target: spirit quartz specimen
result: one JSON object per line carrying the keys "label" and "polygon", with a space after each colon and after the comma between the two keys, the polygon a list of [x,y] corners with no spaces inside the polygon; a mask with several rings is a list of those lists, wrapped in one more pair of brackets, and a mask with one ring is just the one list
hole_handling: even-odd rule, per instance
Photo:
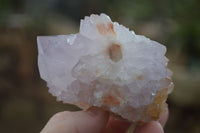
{"label": "spirit quartz specimen", "polygon": [[94,106],[102,108],[121,118],[134,122],[144,123],[153,120],[158,120],[160,115],[161,115],[167,106],[166,101],[168,95],[173,89],[173,83],[171,79],[171,73],[167,66],[169,60],[165,57],[166,47],[141,35],[137,35],[132,31],[116,22],[112,22],[110,18],[106,14],[94,15],[92,15],[81,20],[80,28],[80,32],[76,34],[52,36],[41,36],[37,37],[39,54],[38,61],[41,78],[45,80],[51,94],[57,97],[57,100],[66,103],[74,104],[84,109]]}

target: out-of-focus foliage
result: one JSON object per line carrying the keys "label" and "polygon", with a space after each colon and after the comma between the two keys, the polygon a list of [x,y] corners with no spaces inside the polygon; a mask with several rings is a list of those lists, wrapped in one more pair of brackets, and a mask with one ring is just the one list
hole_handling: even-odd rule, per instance
{"label": "out-of-focus foliage", "polygon": [[84,16],[94,13],[105,13],[109,15],[111,19],[125,25],[138,34],[142,34],[167,46],[168,50],[167,55],[170,60],[170,68],[175,72],[173,77],[175,84],[175,90],[170,96],[168,101],[170,112],[170,117],[165,129],[166,133],[175,133],[179,132],[186,133],[200,133],[200,103],[199,99],[200,91],[200,30],[200,0],[108,0],[0,0],[0,132],[6,133],[15,132],[23,133],[27,132],[31,133],[40,131],[50,117],[56,112],[66,110],[77,110],[76,107],[56,101],[56,99],[48,93],[45,82],[40,79],[37,64],[37,48],[36,35],[43,35],[69,34],[78,32],[79,22]]}

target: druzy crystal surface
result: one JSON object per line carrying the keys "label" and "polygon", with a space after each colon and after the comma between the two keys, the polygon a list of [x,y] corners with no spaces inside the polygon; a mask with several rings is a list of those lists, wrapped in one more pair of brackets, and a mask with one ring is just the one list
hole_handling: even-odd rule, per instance
{"label": "druzy crystal surface", "polygon": [[116,22],[112,22],[108,15],[103,14],[98,15],[92,15],[81,20],[80,28],[80,32],[76,34],[52,36],[40,36],[37,38],[39,55],[38,60],[40,74],[42,79],[46,81],[49,88],[49,92],[53,95],[57,97],[57,100],[77,105],[81,108],[86,109],[92,106],[99,107],[109,111],[115,115],[133,122],[147,122],[153,120],[157,120],[167,106],[166,101],[168,94],[173,90],[173,83],[171,80],[171,73],[167,67],[168,62],[169,60],[165,57],[166,47],[157,42],[151,40],[145,36],[137,35],[132,31]]}

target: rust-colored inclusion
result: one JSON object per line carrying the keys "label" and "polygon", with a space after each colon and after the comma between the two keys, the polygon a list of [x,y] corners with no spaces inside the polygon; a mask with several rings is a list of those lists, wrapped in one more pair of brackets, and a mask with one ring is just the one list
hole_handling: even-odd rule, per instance
{"label": "rust-colored inclusion", "polygon": [[167,90],[168,92],[168,88],[164,88],[164,89],[157,91],[155,98],[152,104],[148,106],[148,109],[146,113],[150,115],[151,116],[153,120],[157,120],[160,116],[160,114],[162,114],[165,110],[166,106],[167,108],[166,100],[168,95]]}
{"label": "rust-colored inclusion", "polygon": [[122,58],[122,54],[121,45],[113,43],[114,44],[111,44],[108,48],[108,53],[109,57],[112,61],[117,62],[121,60]]}
{"label": "rust-colored inclusion", "polygon": [[106,24],[101,24],[103,23],[99,24],[96,25],[98,30],[100,34],[104,35],[109,34],[115,34],[113,23],[110,22]]}
{"label": "rust-colored inclusion", "polygon": [[108,96],[104,96],[103,98],[103,102],[104,104],[115,105],[119,105],[120,103],[120,102],[116,97],[109,95]]}
{"label": "rust-colored inclusion", "polygon": [[110,92],[110,93],[104,96],[103,95],[102,102],[106,105],[111,105],[115,106],[120,105],[120,100],[118,99],[124,99],[124,96],[121,94],[120,93],[117,88],[118,87],[113,86],[113,88]]}

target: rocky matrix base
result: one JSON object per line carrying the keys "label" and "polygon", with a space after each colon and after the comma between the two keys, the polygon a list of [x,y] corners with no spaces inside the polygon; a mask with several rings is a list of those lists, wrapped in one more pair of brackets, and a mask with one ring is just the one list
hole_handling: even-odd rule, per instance
{"label": "rocky matrix base", "polygon": [[171,80],[171,72],[168,70],[167,65],[169,60],[165,57],[166,47],[141,35],[137,35],[132,31],[116,22],[112,22],[108,15],[103,14],[98,15],[92,15],[81,20],[80,28],[80,32],[76,34],[52,36],[41,36],[37,37],[39,54],[38,61],[41,78],[45,80],[49,88],[49,92],[56,97],[60,101],[77,105],[82,109],[86,109],[92,106],[100,107],[124,119],[134,122],[140,122],[144,123],[153,120],[157,120],[167,106],[166,101],[168,95],[173,89],[173,83]]}

